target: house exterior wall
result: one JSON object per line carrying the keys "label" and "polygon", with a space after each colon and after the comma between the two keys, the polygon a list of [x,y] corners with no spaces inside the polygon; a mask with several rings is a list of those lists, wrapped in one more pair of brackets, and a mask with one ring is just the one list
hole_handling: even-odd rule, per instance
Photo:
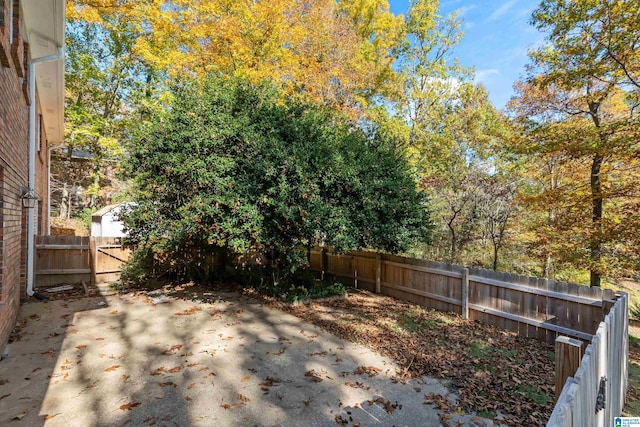
{"label": "house exterior wall", "polygon": [[[22,42],[22,26],[19,1],[0,0],[0,95],[0,164],[0,352],[3,351],[17,318],[21,299],[26,295],[26,269],[27,209],[23,207],[20,197],[22,188],[28,187],[28,147],[29,131],[28,56],[28,45]],[[46,209],[47,181],[46,135],[43,135],[43,142],[40,154],[40,159],[36,159],[36,171],[38,178],[35,191],[45,200],[42,208]],[[13,43],[9,44],[8,7],[13,6]],[[47,232],[45,228],[36,231],[40,234]]]}

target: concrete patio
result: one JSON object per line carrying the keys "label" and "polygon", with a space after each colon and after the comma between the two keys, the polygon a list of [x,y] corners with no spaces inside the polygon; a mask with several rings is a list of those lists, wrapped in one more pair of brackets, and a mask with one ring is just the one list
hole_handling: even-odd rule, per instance
{"label": "concrete patio", "polygon": [[[425,396],[432,392],[454,399],[442,382],[432,379],[394,381],[397,367],[393,362],[361,346],[344,341],[290,315],[264,306],[246,296],[230,291],[211,291],[192,296],[187,288],[185,298],[169,297],[167,302],[154,304],[162,299],[142,293],[56,300],[48,302],[29,302],[23,305],[19,321],[19,338],[8,346],[5,358],[0,363],[0,425],[47,426],[106,426],[123,425],[312,426],[359,425],[440,426],[439,414],[432,404],[424,404]],[[452,415],[449,424],[482,425],[487,421],[468,415]]]}

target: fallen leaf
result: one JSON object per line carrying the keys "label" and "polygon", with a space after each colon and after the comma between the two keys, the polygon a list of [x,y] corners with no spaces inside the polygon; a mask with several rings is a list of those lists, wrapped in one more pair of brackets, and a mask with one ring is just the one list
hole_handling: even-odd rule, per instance
{"label": "fallen leaf", "polygon": [[381,372],[381,369],[376,367],[370,366],[359,366],[354,372],[354,373],[359,375],[366,374],[371,377],[374,376],[378,375],[379,372]]}
{"label": "fallen leaf", "polygon": [[349,382],[345,382],[345,386],[346,385],[353,388],[364,388],[364,385],[362,383],[358,382],[353,383]]}
{"label": "fallen leaf", "polygon": [[282,381],[278,379],[269,376],[262,382],[258,384],[269,387],[270,387],[278,385]]}
{"label": "fallen leaf", "polygon": [[306,372],[305,375],[305,376],[310,378],[311,381],[316,382],[322,382],[323,380],[313,369],[311,370]]}
{"label": "fallen leaf", "polygon": [[175,315],[180,316],[188,315],[192,315],[196,313],[197,312],[203,310],[199,307],[195,306],[189,309],[186,309],[181,312],[176,312]]}
{"label": "fallen leaf", "polygon": [[192,398],[188,396],[187,397],[186,395],[185,400],[190,401],[192,400]]}
{"label": "fallen leaf", "polygon": [[335,418],[336,423],[341,426],[345,426],[348,425],[348,421],[341,416],[340,415],[336,415]]}
{"label": "fallen leaf", "polygon": [[27,414],[27,412],[26,411],[19,414],[17,415],[12,418],[12,420],[22,420]]}
{"label": "fallen leaf", "polygon": [[228,410],[229,409],[236,409],[245,406],[245,403],[242,402],[231,405],[227,404],[220,405],[220,407],[221,407]]}
{"label": "fallen leaf", "polygon": [[114,365],[110,367],[105,369],[105,372],[110,372],[114,371],[120,367],[120,365]]}
{"label": "fallen leaf", "polygon": [[113,315],[118,314],[118,310],[114,310],[109,313]]}
{"label": "fallen leaf", "polygon": [[130,403],[124,404],[120,406],[120,409],[124,411],[125,410],[131,410],[135,407],[139,406],[142,404],[139,402],[134,402]]}
{"label": "fallen leaf", "polygon": [[45,416],[45,420],[49,420],[55,417],[61,413],[57,413],[52,415],[47,415]]}
{"label": "fallen leaf", "polygon": [[176,367],[169,369],[162,367],[159,368],[151,372],[151,375],[156,376],[156,375],[160,375],[163,373],[174,373],[178,372],[182,369],[180,366],[176,366]]}
{"label": "fallen leaf", "polygon": [[170,382],[158,382],[158,385],[162,387],[170,386],[177,387],[175,383],[168,381]]}
{"label": "fallen leaf", "polygon": [[169,349],[162,352],[162,354],[167,355],[168,355],[176,351],[179,351],[182,347],[183,346],[178,344],[176,345],[172,345]]}
{"label": "fallen leaf", "polygon": [[241,381],[242,382],[244,383],[245,382],[249,381],[251,377],[250,376],[246,376],[242,378]]}

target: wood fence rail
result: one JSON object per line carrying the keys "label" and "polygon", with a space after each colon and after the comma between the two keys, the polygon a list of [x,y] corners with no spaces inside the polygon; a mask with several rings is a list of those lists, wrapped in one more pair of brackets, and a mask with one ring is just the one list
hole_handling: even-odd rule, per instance
{"label": "wood fence rail", "polygon": [[[622,413],[628,385],[628,294],[620,292],[614,305],[601,323],[586,349],[575,374],[567,379],[557,400],[556,405],[547,425],[549,427],[573,427],[592,426],[597,427],[614,426],[614,419]],[[556,365],[562,364],[556,351]]]}
{"label": "wood fence rail", "polygon": [[610,290],[492,271],[418,259],[371,252],[352,252],[345,254],[337,254],[326,248],[316,248],[311,253],[310,269],[335,276],[349,279],[355,286],[441,311],[458,313],[465,317],[553,344],[559,335],[565,335],[589,342],[608,311],[614,303],[615,293]]}
{"label": "wood fence rail", "polygon": [[36,288],[44,288],[65,284],[87,282],[97,283],[114,281],[118,279],[122,263],[127,260],[130,254],[130,250],[122,247],[121,238],[109,237],[65,236],[36,236],[35,283]]}

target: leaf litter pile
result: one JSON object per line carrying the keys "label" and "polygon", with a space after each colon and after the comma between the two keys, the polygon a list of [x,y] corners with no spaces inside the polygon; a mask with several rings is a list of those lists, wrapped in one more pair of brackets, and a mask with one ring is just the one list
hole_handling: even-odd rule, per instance
{"label": "leaf litter pile", "polygon": [[[500,424],[516,426],[545,425],[553,408],[554,382],[554,358],[547,345],[531,339],[526,339],[490,326],[463,319],[459,316],[426,309],[388,297],[362,292],[350,292],[346,298],[313,301],[307,304],[291,305],[263,296],[268,303],[316,325],[340,337],[363,344],[393,359],[402,367],[398,380],[426,375],[449,380],[459,396],[462,409],[466,411],[476,411],[479,415],[492,418]],[[425,403],[432,401],[426,397]]]}

